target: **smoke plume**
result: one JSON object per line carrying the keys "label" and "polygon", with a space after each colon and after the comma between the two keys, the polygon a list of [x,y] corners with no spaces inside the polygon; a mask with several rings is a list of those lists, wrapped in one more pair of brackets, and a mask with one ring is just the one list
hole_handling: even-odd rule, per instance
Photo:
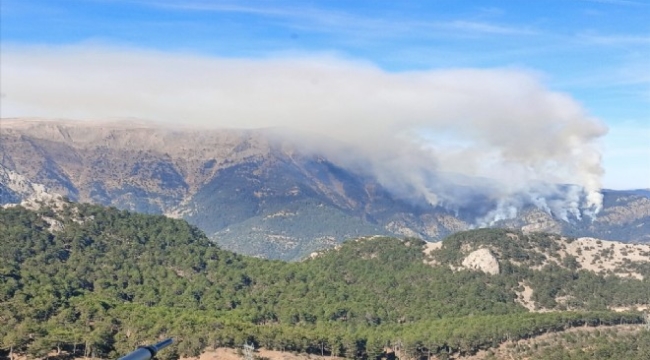
{"label": "smoke plume", "polygon": [[533,204],[562,218],[597,212],[601,206],[600,183],[602,171],[597,141],[607,130],[568,95],[548,90],[538,74],[527,70],[508,68],[486,69],[442,69],[396,72],[385,71],[372,64],[329,55],[282,57],[259,59],[232,59],[107,47],[26,47],[4,46],[1,64],[3,103],[1,117],[33,116],[50,118],[99,119],[142,118],[186,126],[245,128],[275,127],[316,134],[347,144],[355,150],[348,151],[325,141],[310,144],[350,167],[362,167],[397,194],[451,207],[467,206],[476,194],[492,199],[497,206],[481,221],[488,223],[512,215],[525,204]]}

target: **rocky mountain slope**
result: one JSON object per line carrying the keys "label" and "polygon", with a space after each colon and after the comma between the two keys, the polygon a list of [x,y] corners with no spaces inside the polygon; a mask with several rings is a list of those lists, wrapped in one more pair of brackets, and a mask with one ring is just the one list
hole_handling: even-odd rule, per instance
{"label": "rocky mountain slope", "polygon": [[[58,193],[77,201],[98,203],[141,212],[154,213],[183,218],[198,226],[225,248],[256,256],[296,260],[316,250],[332,246],[348,238],[372,234],[414,236],[433,241],[460,230],[469,229],[489,205],[478,202],[473,207],[453,210],[401,198],[383,187],[381,183],[359,169],[341,165],[321,154],[310,151],[272,130],[208,130],[160,128],[148,123],[104,123],[2,119],[0,126],[0,193],[2,203],[16,202],[35,192],[44,191]],[[587,218],[566,222],[534,207],[523,209],[516,218],[499,222],[495,226],[635,242],[650,241],[650,199],[647,194],[609,191],[605,194],[605,208],[593,221]]]}

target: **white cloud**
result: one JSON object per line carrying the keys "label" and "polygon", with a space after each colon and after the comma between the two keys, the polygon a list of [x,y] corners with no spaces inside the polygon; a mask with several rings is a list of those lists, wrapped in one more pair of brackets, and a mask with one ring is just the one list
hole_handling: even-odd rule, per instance
{"label": "white cloud", "polygon": [[646,6],[649,4],[642,2],[638,1],[626,0],[582,0],[588,2],[605,4],[609,5],[628,6]]}
{"label": "white cloud", "polygon": [[[508,196],[530,190],[533,183],[571,183],[583,186],[592,194],[590,206],[597,206],[602,169],[596,140],[607,131],[602,124],[586,115],[583,109],[569,96],[546,89],[534,73],[518,69],[456,69],[389,73],[370,64],[328,56],[253,60],[216,58],[119,48],[93,47],[32,47],[4,46],[2,58],[3,117],[30,116],[85,119],[137,117],[179,124],[218,127],[281,127],[318,133],[356,146],[359,154],[370,160],[370,168],[384,184],[399,192],[415,192],[433,202],[441,200],[450,203],[461,200],[449,195],[442,184],[453,179],[444,174],[458,173],[495,179],[501,182],[498,196]],[[437,136],[445,138],[450,146],[429,142]],[[336,154],[335,149],[327,149],[343,160],[350,154]]]}
{"label": "white cloud", "polygon": [[584,42],[596,45],[617,46],[629,45],[634,46],[644,46],[650,45],[650,36],[646,35],[627,34],[611,35],[604,35],[584,33],[577,36],[579,41],[584,41]]}
{"label": "white cloud", "polygon": [[532,35],[540,33],[527,25],[515,24],[506,24],[460,18],[452,20],[443,21],[436,19],[419,20],[412,17],[406,18],[394,13],[385,13],[381,16],[367,16],[349,12],[305,5],[259,2],[214,2],[197,0],[180,2],[176,1],[155,0],[142,2],[149,6],[178,11],[194,11],[224,13],[235,13],[256,16],[276,21],[291,29],[333,34],[337,34],[344,38],[349,38],[384,41],[388,38],[402,37],[417,38],[473,36],[482,35]]}

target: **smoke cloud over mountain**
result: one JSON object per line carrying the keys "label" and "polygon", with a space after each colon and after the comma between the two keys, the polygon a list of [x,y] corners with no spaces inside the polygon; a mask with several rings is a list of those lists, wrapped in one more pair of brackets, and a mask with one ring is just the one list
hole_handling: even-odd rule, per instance
{"label": "smoke cloud over mountain", "polygon": [[[281,57],[262,59],[231,59],[106,47],[17,47],[5,46],[2,57],[2,117],[34,116],[51,118],[100,119],[142,118],[186,126],[246,128],[286,127],[292,134],[307,132],[324,136],[337,142],[303,141],[319,151],[324,151],[342,164],[370,172],[384,185],[404,196],[450,207],[468,206],[475,196],[491,199],[495,207],[478,223],[488,223],[511,216],[524,205],[533,204],[565,219],[597,212],[601,206],[600,183],[602,172],[597,142],[607,129],[569,96],[546,89],[538,74],[520,69],[444,69],[401,72],[388,72],[371,64],[328,55]],[[349,145],[343,151],[340,142]]]}

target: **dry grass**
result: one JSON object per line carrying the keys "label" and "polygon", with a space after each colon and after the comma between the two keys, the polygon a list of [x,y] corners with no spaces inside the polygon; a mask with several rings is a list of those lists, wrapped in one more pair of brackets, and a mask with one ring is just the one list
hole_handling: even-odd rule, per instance
{"label": "dry grass", "polygon": [[[326,356],[322,356],[310,354],[302,354],[263,349],[257,349],[254,355],[261,358],[267,358],[271,360],[326,360],[324,359],[333,360],[341,360],[344,358]],[[240,360],[244,359],[244,355],[239,355],[237,349],[225,348],[218,348],[216,349],[206,351],[197,358],[181,358],[181,360]]]}

